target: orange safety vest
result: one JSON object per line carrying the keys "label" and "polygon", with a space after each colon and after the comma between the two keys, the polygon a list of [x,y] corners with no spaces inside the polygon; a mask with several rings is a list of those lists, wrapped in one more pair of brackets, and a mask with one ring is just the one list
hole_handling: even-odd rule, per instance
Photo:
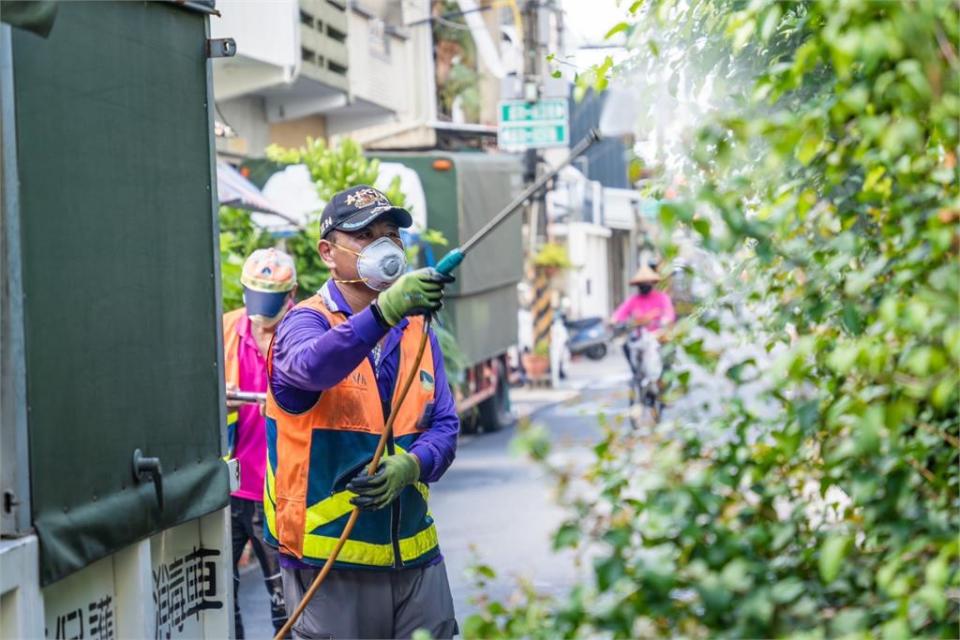
{"label": "orange safety vest", "polygon": [[[386,418],[372,365],[366,358],[337,385],[322,392],[312,408],[296,414],[283,410],[269,390],[266,409],[267,461],[264,502],[265,518],[265,539],[283,552],[310,564],[321,565],[331,552],[353,509],[349,501],[355,494],[346,490],[346,484],[372,460]],[[429,490],[423,482],[406,487],[390,508],[361,513],[350,537],[342,549],[334,566],[342,568],[400,568],[425,564],[439,553],[437,533],[427,505]],[[390,455],[410,449],[428,420],[434,398],[433,358],[429,341],[420,362],[415,362],[423,327],[423,318],[411,318],[401,337],[397,385],[407,378],[413,366],[420,370],[401,406],[392,408],[397,414],[385,454]],[[346,321],[345,314],[330,311],[319,294],[297,305],[323,314],[332,328]],[[268,360],[268,371],[272,369],[272,348]]]}

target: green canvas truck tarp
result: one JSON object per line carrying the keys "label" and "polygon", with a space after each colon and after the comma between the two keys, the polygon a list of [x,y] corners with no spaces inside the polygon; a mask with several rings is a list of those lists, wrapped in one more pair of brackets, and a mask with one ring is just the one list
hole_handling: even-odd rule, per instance
{"label": "green canvas truck tarp", "polygon": [[[441,318],[449,323],[468,362],[476,363],[503,353],[517,342],[517,315],[518,305],[516,283],[521,280],[523,265],[521,208],[471,250],[455,274],[457,281],[450,289]],[[370,153],[383,162],[401,163],[417,172],[427,200],[427,226],[443,233],[449,244],[435,249],[438,260],[449,250],[463,243],[505,207],[522,190],[520,159],[515,156],[465,152],[391,153]],[[452,168],[445,170],[433,169],[433,162],[438,159],[451,160]]]}
{"label": "green canvas truck tarp", "polygon": [[[32,517],[41,545],[41,580],[45,585],[149,535],[225,506],[228,502],[228,473],[220,458],[222,409],[216,274],[213,160],[207,99],[206,16],[169,3],[61,2],[48,37],[12,29],[24,302]],[[164,503],[161,511],[152,482],[134,481],[131,461],[135,448],[162,461]]]}

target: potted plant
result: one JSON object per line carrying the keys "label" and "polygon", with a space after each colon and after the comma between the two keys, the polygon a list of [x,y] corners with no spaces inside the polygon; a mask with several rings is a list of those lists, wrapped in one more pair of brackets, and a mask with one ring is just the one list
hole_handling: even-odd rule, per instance
{"label": "potted plant", "polygon": [[540,248],[531,260],[535,268],[544,270],[547,274],[552,276],[558,271],[571,268],[573,265],[569,258],[565,245],[549,242],[540,247]]}
{"label": "potted plant", "polygon": [[540,340],[535,346],[532,352],[527,352],[523,354],[522,361],[524,369],[528,378],[533,379],[537,379],[545,377],[549,370],[549,343],[544,340]]}

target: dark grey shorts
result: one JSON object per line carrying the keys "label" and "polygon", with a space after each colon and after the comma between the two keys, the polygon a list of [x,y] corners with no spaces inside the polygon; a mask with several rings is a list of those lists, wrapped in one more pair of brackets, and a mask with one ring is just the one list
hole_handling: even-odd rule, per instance
{"label": "dark grey shorts", "polygon": [[[417,629],[423,628],[430,632],[433,638],[452,638],[458,631],[445,565],[442,561],[436,565],[399,571],[332,570],[293,628],[294,637],[306,639],[410,638]],[[296,570],[283,568],[282,577],[288,615],[292,613],[320,570]]]}

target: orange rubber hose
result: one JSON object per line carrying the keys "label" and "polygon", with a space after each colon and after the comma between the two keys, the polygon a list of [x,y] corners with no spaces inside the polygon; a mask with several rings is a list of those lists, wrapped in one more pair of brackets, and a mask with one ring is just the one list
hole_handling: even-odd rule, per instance
{"label": "orange rubber hose", "polygon": [[[283,640],[297,621],[331,569],[342,548],[352,531],[359,516],[360,508],[354,507],[347,523],[334,548],[324,564],[321,570],[309,587],[295,610],[281,629],[274,635],[274,640]],[[376,471],[386,446],[387,441],[392,431],[398,407],[402,404],[419,370],[419,365],[425,350],[430,322],[428,317],[424,323],[424,329],[420,341],[415,361],[416,365],[412,367],[396,398],[383,430],[373,458],[368,468],[368,475],[373,475]]]}

